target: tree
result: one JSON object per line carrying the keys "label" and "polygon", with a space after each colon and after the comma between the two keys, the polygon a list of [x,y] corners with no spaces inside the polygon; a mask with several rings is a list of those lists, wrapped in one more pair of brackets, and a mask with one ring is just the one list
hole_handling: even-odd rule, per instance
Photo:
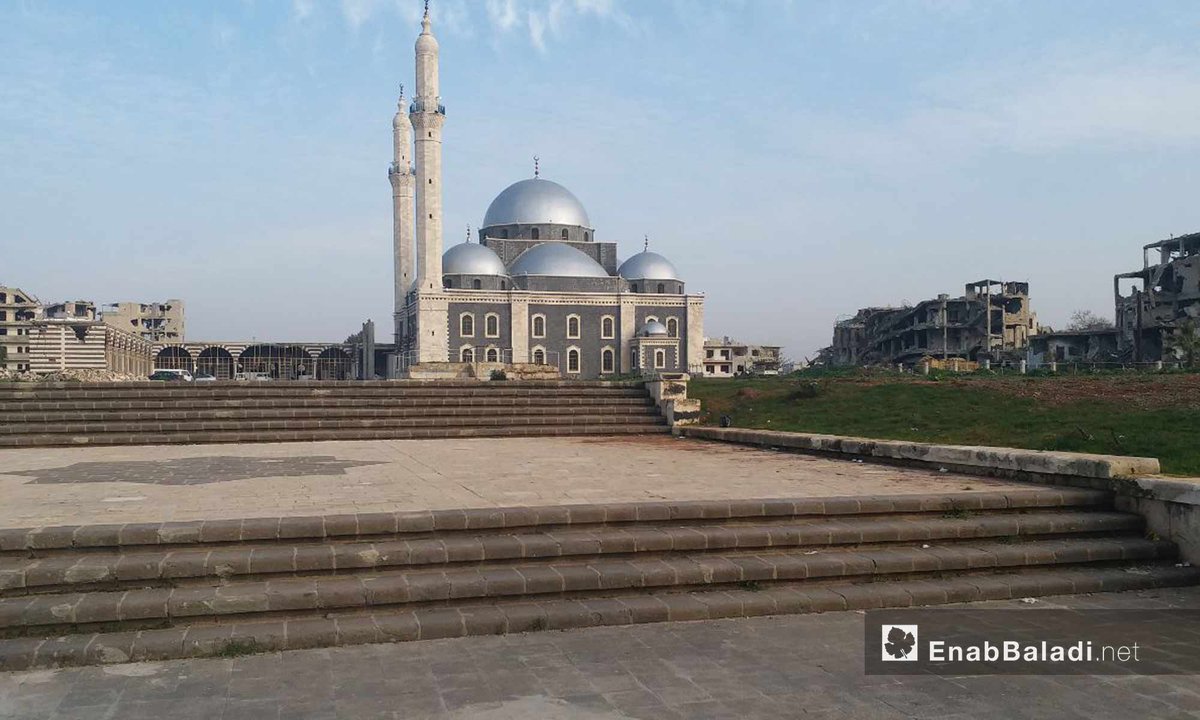
{"label": "tree", "polygon": [[1192,368],[1200,367],[1200,329],[1195,319],[1189,318],[1179,323],[1174,332],[1168,339],[1168,347],[1182,362],[1185,367]]}
{"label": "tree", "polygon": [[1113,323],[1109,320],[1101,317],[1089,310],[1076,310],[1071,316],[1067,329],[1074,332],[1096,330],[1110,329],[1114,327]]}

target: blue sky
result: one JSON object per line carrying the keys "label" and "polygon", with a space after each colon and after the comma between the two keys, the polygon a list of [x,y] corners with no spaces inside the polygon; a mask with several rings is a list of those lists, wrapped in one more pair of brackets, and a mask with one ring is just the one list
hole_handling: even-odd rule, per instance
{"label": "blue sky", "polygon": [[[707,294],[706,333],[785,345],[788,356],[805,358],[829,342],[833,320],[862,306],[917,301],[985,277],[1029,281],[1040,321],[1061,327],[1075,308],[1112,314],[1111,276],[1141,266],[1141,244],[1200,229],[1200,2],[922,0],[878,2],[751,0],[433,0],[435,30],[442,44],[446,243],[460,242],[500,189],[532,174],[532,155],[540,155],[543,175],[569,186],[586,206],[601,240],[618,241],[623,256],[639,250],[643,236],[676,263],[692,290]],[[412,45],[419,28],[420,0],[41,3],[7,0],[0,4],[0,279],[49,300],[186,300],[191,339],[341,340],[370,316],[386,336],[391,308],[390,126],[398,83],[412,84]]]}

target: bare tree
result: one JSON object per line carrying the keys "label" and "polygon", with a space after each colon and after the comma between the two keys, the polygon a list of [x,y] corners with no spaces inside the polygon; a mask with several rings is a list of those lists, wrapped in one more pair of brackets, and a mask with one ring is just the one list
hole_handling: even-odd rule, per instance
{"label": "bare tree", "polygon": [[1113,322],[1096,314],[1089,310],[1078,310],[1071,314],[1070,322],[1067,327],[1067,331],[1082,331],[1110,329],[1114,327]]}

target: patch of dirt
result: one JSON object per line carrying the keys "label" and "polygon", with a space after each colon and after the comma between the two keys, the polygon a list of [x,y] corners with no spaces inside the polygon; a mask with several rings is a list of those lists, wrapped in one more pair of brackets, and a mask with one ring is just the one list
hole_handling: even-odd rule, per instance
{"label": "patch of dirt", "polygon": [[1084,401],[1105,401],[1135,409],[1143,410],[1164,407],[1179,407],[1200,408],[1200,375],[1192,374],[1172,375],[1084,376],[1065,375],[1056,377],[1006,378],[985,378],[975,377],[948,381],[959,386],[983,388],[1006,394],[1032,399],[1047,405],[1063,405]]}

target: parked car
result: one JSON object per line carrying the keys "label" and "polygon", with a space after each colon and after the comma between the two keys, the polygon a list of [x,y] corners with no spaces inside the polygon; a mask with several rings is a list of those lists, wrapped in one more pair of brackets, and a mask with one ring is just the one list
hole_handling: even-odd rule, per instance
{"label": "parked car", "polygon": [[194,377],[194,382],[214,382],[218,379],[214,375],[204,372],[197,372]]}
{"label": "parked car", "polygon": [[155,369],[148,379],[154,381],[176,381],[191,382],[195,379],[190,371],[182,369]]}
{"label": "parked car", "polygon": [[243,372],[241,373],[236,373],[234,377],[234,381],[265,382],[274,380],[269,373],[261,372]]}

